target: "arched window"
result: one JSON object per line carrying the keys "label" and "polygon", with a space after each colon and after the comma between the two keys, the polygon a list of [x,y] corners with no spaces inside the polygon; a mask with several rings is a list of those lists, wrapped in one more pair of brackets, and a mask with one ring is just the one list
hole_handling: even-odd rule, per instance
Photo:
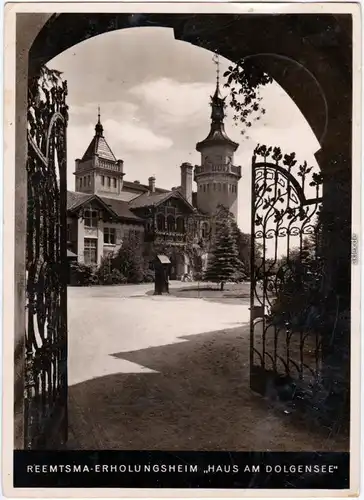
{"label": "arched window", "polygon": [[175,230],[175,220],[173,216],[169,215],[167,218],[167,231],[170,232],[174,232]]}
{"label": "arched window", "polygon": [[201,237],[203,238],[207,238],[208,234],[208,226],[207,222],[203,222],[201,226]]}
{"label": "arched window", "polygon": [[158,214],[157,219],[157,229],[160,231],[164,231],[165,229],[165,218],[163,214]]}
{"label": "arched window", "polygon": [[182,217],[178,217],[177,220],[177,232],[184,233],[185,231],[185,226],[184,219]]}

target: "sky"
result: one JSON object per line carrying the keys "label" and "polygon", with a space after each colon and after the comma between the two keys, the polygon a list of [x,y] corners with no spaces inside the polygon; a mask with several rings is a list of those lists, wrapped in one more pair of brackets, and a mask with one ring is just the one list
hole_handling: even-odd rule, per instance
{"label": "sky", "polygon": [[[82,42],[62,53],[47,63],[47,67],[64,72],[63,77],[68,83],[69,122],[68,129],[68,189],[75,190],[74,173],[75,159],[82,157],[94,134],[98,106],[100,106],[105,138],[117,158],[124,160],[124,180],[148,183],[148,176],[156,176],[156,186],[169,189],[180,184],[180,164],[187,161],[195,165],[200,164],[200,156],[194,146],[208,135],[210,124],[210,113],[209,100],[215,89],[216,81],[216,69],[211,52],[182,41],[174,40],[172,29],[143,27],[120,30],[100,35]],[[231,139],[239,143],[239,147],[235,155],[234,164],[242,166],[242,177],[239,183],[238,206],[238,224],[243,231],[250,232],[251,157],[257,143],[281,147],[283,152],[288,153],[295,151],[299,159],[306,160],[310,165],[317,166],[314,154],[319,148],[319,143],[305,119],[295,104],[279,85],[274,82],[261,90],[262,102],[267,113],[249,129],[249,138],[245,138],[232,119],[233,111],[227,107],[225,129]],[[220,58],[221,75],[228,68],[230,61]],[[223,96],[228,94],[228,89],[222,89]]]}

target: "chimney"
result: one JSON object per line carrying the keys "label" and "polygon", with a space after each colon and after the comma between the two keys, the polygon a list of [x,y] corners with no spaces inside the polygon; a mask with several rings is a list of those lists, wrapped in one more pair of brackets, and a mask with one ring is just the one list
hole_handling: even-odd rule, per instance
{"label": "chimney", "polygon": [[150,192],[154,193],[155,191],[155,182],[156,180],[154,176],[152,176],[148,178],[149,188]]}
{"label": "chimney", "polygon": [[192,183],[193,171],[193,167],[190,163],[186,162],[184,162],[181,166],[181,193],[186,199],[191,205],[192,203]]}

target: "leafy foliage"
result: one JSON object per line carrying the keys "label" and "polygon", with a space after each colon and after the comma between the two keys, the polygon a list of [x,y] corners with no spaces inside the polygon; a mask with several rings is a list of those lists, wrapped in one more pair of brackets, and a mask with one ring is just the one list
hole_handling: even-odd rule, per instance
{"label": "leafy foliage", "polygon": [[124,240],[117,254],[113,259],[113,267],[119,271],[126,279],[127,283],[139,283],[143,282],[145,265],[144,264],[141,236],[139,235],[134,235]]}
{"label": "leafy foliage", "polygon": [[119,270],[114,267],[114,258],[112,254],[106,256],[102,259],[101,263],[96,273],[98,284],[102,285],[106,285],[121,284],[126,283],[127,279]]}
{"label": "leafy foliage", "polygon": [[78,286],[88,286],[97,283],[97,278],[95,274],[95,268],[82,263],[77,262],[70,265],[71,284]]}
{"label": "leafy foliage", "polygon": [[246,129],[251,127],[254,121],[260,120],[261,115],[265,115],[265,109],[261,104],[262,98],[259,91],[261,87],[268,85],[273,81],[271,77],[249,58],[239,60],[235,66],[231,65],[223,75],[226,79],[225,87],[230,88],[230,105],[235,111],[233,118],[236,123],[243,125],[241,133],[246,136]]}

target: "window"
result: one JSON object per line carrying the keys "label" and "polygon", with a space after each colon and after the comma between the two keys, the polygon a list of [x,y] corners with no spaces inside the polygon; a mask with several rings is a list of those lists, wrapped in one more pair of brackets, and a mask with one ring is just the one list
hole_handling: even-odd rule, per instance
{"label": "window", "polygon": [[112,178],[108,177],[107,178],[108,187],[111,187],[111,179]]}
{"label": "window", "polygon": [[101,183],[103,187],[105,184],[105,178],[102,174],[101,179]]}
{"label": "window", "polygon": [[216,191],[216,183],[213,183],[213,190]]}
{"label": "window", "polygon": [[79,181],[80,188],[82,188],[82,178],[80,178]]}
{"label": "window", "polygon": [[223,183],[223,191],[226,191],[226,183]]}
{"label": "window", "polygon": [[88,265],[95,264],[97,263],[97,239],[85,238],[84,241],[84,263]]}
{"label": "window", "polygon": [[218,190],[221,191],[221,183],[218,183]]}
{"label": "window", "polygon": [[88,179],[88,186],[92,185],[91,184],[91,177],[89,174]]}
{"label": "window", "polygon": [[113,228],[104,227],[104,243],[107,244],[115,244],[116,242],[116,230],[117,229]]}
{"label": "window", "polygon": [[204,183],[203,187],[203,191],[206,192],[206,186]]}
{"label": "window", "polygon": [[67,223],[67,242],[71,242],[71,223]]}
{"label": "window", "polygon": [[168,216],[167,219],[167,231],[170,232],[174,232],[175,230],[175,220],[173,216]]}
{"label": "window", "polygon": [[115,178],[113,178],[113,183],[115,189],[117,186],[117,179]]}
{"label": "window", "polygon": [[164,231],[165,229],[165,219],[164,215],[160,214],[157,217],[157,229],[160,231]]}
{"label": "window", "polygon": [[178,217],[177,220],[177,232],[183,233],[185,232],[185,228],[184,219],[182,217]]}
{"label": "window", "polygon": [[206,238],[208,235],[208,226],[206,222],[205,222],[203,223],[202,224],[202,230],[201,232],[202,238]]}
{"label": "window", "polygon": [[84,223],[85,227],[94,228],[96,228],[98,224],[98,212],[95,210],[89,209],[85,209],[84,214]]}

